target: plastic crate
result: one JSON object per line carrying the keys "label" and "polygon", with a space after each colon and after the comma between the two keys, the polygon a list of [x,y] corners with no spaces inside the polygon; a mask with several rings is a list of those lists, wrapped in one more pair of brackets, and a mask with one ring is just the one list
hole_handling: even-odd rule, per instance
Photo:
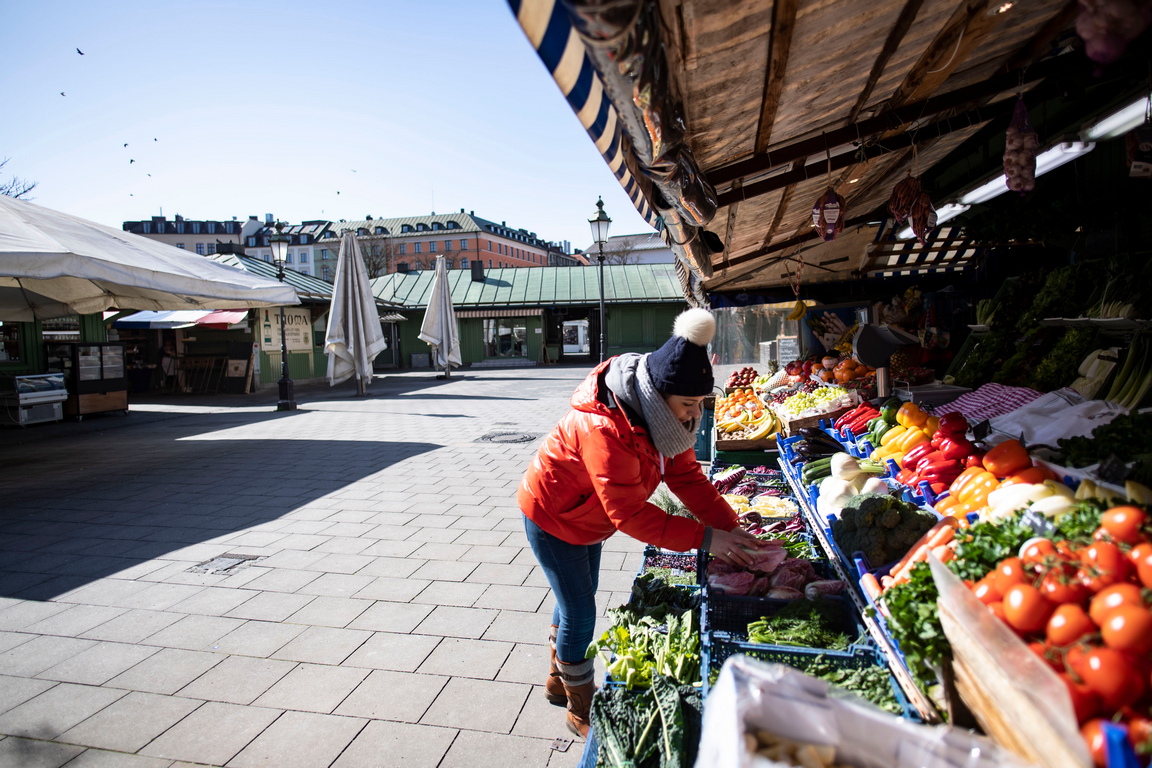
{"label": "plastic crate", "polygon": [[692,577],[693,583],[685,586],[694,587],[698,585],[697,571],[699,559],[697,551],[679,552],[664,549],[651,545],[645,545],[642,561],[637,573],[637,577],[643,576],[651,567],[664,567],[672,569],[673,575],[678,575],[676,571],[682,571],[684,576]]}
{"label": "plastic crate", "polygon": [[[713,634],[705,637],[702,655],[703,694],[706,699],[710,691],[712,674],[719,671],[726,659],[737,654],[743,654],[767,663],[780,663],[803,671],[822,657],[828,664],[845,669],[860,669],[876,666],[887,667],[886,657],[877,649],[857,646],[850,655],[834,656],[817,650],[801,649],[783,649],[737,641]],[[923,720],[899,686],[889,670],[887,674],[891,689],[904,718],[918,722]]]}
{"label": "plastic crate", "polygon": [[[701,632],[723,633],[732,640],[748,641],[747,625],[762,618],[774,616],[797,601],[776,600],[765,598],[737,596],[722,596],[707,599],[701,613]],[[871,643],[870,636],[852,601],[843,596],[831,596],[823,599],[830,605],[830,630],[847,634],[851,645],[866,645]],[[851,652],[822,649],[830,655],[843,655]],[[787,649],[796,646],[776,646]]]}

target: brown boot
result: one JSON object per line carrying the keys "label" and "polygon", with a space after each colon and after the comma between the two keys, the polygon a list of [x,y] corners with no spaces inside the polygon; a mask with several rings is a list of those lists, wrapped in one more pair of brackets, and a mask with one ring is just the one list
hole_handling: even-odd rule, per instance
{"label": "brown boot", "polygon": [[576,664],[568,664],[558,660],[558,664],[567,698],[567,727],[572,733],[586,738],[589,728],[589,715],[592,698],[595,691],[594,676],[594,659],[588,659]]}
{"label": "brown boot", "polygon": [[550,657],[550,668],[549,675],[544,687],[546,699],[551,703],[558,706],[567,706],[567,697],[560,672],[557,666],[556,647],[556,642],[558,627],[552,624],[549,635]]}

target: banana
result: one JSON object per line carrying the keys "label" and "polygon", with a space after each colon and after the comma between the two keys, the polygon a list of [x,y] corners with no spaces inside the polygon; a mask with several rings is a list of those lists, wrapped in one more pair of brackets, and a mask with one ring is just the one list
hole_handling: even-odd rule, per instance
{"label": "banana", "polygon": [[802,300],[798,299],[787,317],[788,320],[798,320],[803,317],[807,310],[807,304]]}

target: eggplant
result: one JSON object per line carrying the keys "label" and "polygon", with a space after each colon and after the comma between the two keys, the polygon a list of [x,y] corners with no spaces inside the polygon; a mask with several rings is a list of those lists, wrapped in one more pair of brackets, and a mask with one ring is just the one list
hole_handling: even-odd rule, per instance
{"label": "eggplant", "polygon": [[815,427],[804,427],[799,430],[800,435],[808,442],[814,442],[824,444],[834,448],[838,452],[844,450],[843,446],[836,440],[820,429]]}
{"label": "eggplant", "polygon": [[829,457],[837,453],[843,452],[842,447],[838,446],[834,447],[821,443],[802,440],[792,445],[792,449],[796,455],[802,460],[809,460],[817,458]]}

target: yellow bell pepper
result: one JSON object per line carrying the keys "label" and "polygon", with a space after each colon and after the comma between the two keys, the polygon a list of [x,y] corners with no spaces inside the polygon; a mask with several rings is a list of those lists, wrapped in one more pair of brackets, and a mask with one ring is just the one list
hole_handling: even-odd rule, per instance
{"label": "yellow bell pepper", "polygon": [[937,431],[939,426],[940,418],[936,416],[928,416],[928,417],[925,423],[922,427],[926,433],[931,438]]}
{"label": "yellow bell pepper", "polygon": [[880,442],[881,446],[888,446],[894,442],[908,431],[907,427],[901,426],[895,426],[885,432]]}
{"label": "yellow bell pepper", "polygon": [[896,450],[902,453],[906,453],[918,444],[928,441],[930,439],[921,428],[911,427],[892,444]]}
{"label": "yellow bell pepper", "polygon": [[907,402],[902,405],[897,412],[896,420],[899,425],[910,427],[921,427],[926,421],[929,415],[924,412],[913,402]]}

